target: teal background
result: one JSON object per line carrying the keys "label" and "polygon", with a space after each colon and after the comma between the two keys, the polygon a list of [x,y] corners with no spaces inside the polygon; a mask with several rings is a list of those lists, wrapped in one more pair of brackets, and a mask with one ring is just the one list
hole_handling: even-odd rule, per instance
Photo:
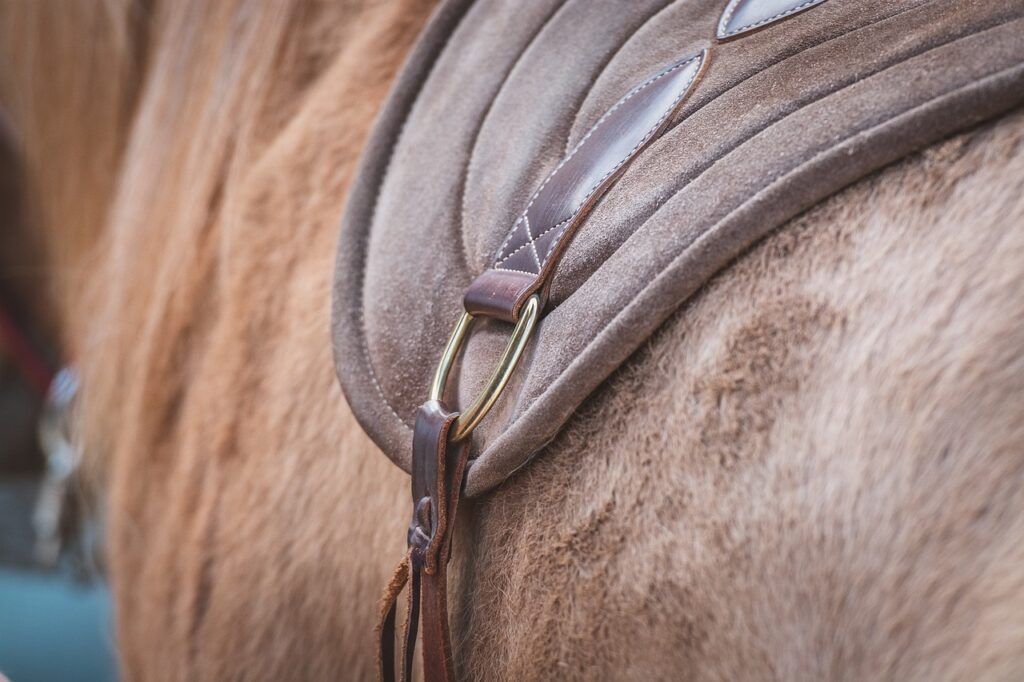
{"label": "teal background", "polygon": [[99,582],[79,584],[63,573],[45,573],[0,569],[0,671],[13,682],[112,682],[117,680],[112,623],[112,612],[109,593]]}

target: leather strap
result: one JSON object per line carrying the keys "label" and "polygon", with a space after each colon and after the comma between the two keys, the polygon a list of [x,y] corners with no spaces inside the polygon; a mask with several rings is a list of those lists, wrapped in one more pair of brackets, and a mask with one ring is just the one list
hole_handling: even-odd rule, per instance
{"label": "leather strap", "polygon": [[708,54],[706,50],[670,65],[631,90],[606,112],[542,183],[508,233],[489,268],[476,278],[465,293],[464,306],[468,313],[516,322],[523,304],[534,294],[539,294],[543,310],[553,273],[569,242],[601,195],[611,186],[637,154],[663,131],[706,65]]}
{"label": "leather strap", "polygon": [[[379,679],[387,682],[395,682],[394,650],[397,598],[408,582],[410,562],[407,555],[397,566],[381,600],[378,630],[379,647],[378,652],[378,673]],[[413,612],[414,599],[413,590],[410,590],[405,631],[412,634],[413,640],[415,639],[415,628],[411,626],[410,620]],[[407,661],[405,668],[411,670],[411,666]],[[402,660],[408,660],[404,654]]]}
{"label": "leather strap", "polygon": [[450,442],[448,433],[459,414],[450,412],[440,401],[429,401],[420,408],[415,424],[412,487],[413,514],[408,533],[408,554],[399,566],[385,593],[382,603],[380,625],[380,678],[386,682],[396,680],[394,667],[395,611],[398,595],[406,584],[410,583],[404,639],[402,681],[411,680],[414,648],[420,617],[422,622],[424,676],[429,682],[454,680],[454,675],[447,608],[447,565],[451,551],[452,524],[460,497],[469,450],[464,443]]}

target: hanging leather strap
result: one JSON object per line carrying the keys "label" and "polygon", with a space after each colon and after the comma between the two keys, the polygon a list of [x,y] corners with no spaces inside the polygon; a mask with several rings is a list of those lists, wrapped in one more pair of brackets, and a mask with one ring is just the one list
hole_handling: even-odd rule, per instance
{"label": "hanging leather strap", "polygon": [[[411,557],[407,555],[398,565],[381,601],[378,631],[379,643],[378,670],[380,679],[389,682],[395,682],[394,651],[397,600],[410,578]],[[403,629],[405,633],[402,653],[403,667],[402,681],[411,680],[411,674],[418,619],[418,610],[420,590],[420,577],[417,571],[413,576],[413,581],[408,592],[406,619]]]}
{"label": "hanging leather strap", "polygon": [[394,649],[397,598],[407,582],[411,583],[408,595],[404,640],[402,682],[411,681],[414,649],[419,621],[422,617],[423,662],[425,679],[431,682],[453,680],[454,674],[447,608],[447,566],[451,551],[452,524],[458,504],[469,451],[465,441],[453,442],[448,434],[459,414],[450,412],[440,401],[429,401],[420,408],[415,422],[412,483],[413,515],[408,534],[408,554],[398,567],[386,591],[381,610],[380,641],[380,677],[386,682],[395,682]]}

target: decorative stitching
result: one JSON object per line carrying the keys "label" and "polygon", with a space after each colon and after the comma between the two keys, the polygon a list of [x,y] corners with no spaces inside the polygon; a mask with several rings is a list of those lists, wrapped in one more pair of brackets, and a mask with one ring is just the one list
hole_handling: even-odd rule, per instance
{"label": "decorative stitching", "polygon": [[[379,383],[369,354],[368,343],[361,344],[364,360],[369,370],[368,374],[374,387],[375,387],[379,396],[390,411],[406,429],[412,430],[401,416],[400,416],[387,398],[382,387]],[[365,321],[361,308],[360,311],[360,326],[365,330]]]}
{"label": "decorative stitching", "polygon": [[570,222],[604,182],[609,177],[620,169],[625,163],[631,159],[638,149],[647,143],[689,90],[699,70],[695,70],[678,94],[653,125],[623,158],[598,179],[564,221],[546,229],[535,238],[529,228],[528,211],[548,183],[575,154],[611,114],[646,87],[677,70],[701,61],[704,56],[703,52],[687,60],[675,64],[635,87],[604,113],[570,152],[547,177],[532,197],[526,208],[509,233],[495,257],[496,261],[494,266],[497,270],[501,264],[526,245],[524,244],[502,258],[504,249],[515,232],[520,221],[525,220],[527,228],[527,237],[533,249],[538,265],[538,276],[543,269],[561,238],[556,239],[542,261],[538,258],[535,244],[536,240],[548,232]]}
{"label": "decorative stitching", "polygon": [[[562,230],[563,234],[559,235],[552,243],[547,252],[545,256],[545,263],[550,259],[551,255],[560,242],[560,241],[566,230]],[[568,220],[564,222],[568,224]]]}
{"label": "decorative stitching", "polygon": [[535,277],[538,273],[531,272],[515,269],[503,268],[499,268],[503,271],[527,275],[533,277]]}
{"label": "decorative stitching", "polygon": [[823,2],[825,0],[809,0],[770,17],[737,28],[732,31],[727,31],[727,26],[736,9],[743,0],[730,0],[728,5],[719,22],[717,37],[721,39],[735,35],[743,32],[772,22],[785,17],[796,13],[810,6]]}
{"label": "decorative stitching", "polygon": [[[539,234],[534,239],[534,243],[550,231],[557,229],[557,228],[566,224],[571,220],[572,216],[548,228]],[[505,268],[499,268],[499,266],[510,258],[516,253],[526,247],[528,244],[524,243],[511,252],[500,261],[499,261],[493,266],[497,269],[512,270]],[[539,274],[539,269],[537,273],[528,273],[531,274]]]}
{"label": "decorative stitching", "polygon": [[525,211],[517,220],[513,225],[502,244],[499,248],[496,256],[494,257],[496,258],[501,255],[514,234],[515,234],[517,228],[520,223],[525,215]]}
{"label": "decorative stitching", "polygon": [[[587,141],[609,116],[626,102],[642,90],[659,79],[678,69],[690,63],[693,59],[674,65],[650,78],[629,91],[608,110],[599,119],[588,131],[567,156],[555,167],[538,188],[531,198],[523,212],[521,219],[525,217],[539,195],[550,181]],[[501,257],[501,249],[495,257]],[[515,224],[509,236],[514,233]]]}
{"label": "decorative stitching", "polygon": [[[503,263],[522,250],[530,246],[530,244],[533,242],[527,241],[518,246],[500,261],[492,266],[496,269],[506,269],[499,266]],[[538,272],[530,273],[535,275],[540,273],[538,269]]]}
{"label": "decorative stitching", "polygon": [[526,230],[526,232],[534,259],[538,267],[538,274],[542,269],[542,267],[535,243],[535,238],[533,237],[531,225],[527,214],[524,213],[523,218]]}

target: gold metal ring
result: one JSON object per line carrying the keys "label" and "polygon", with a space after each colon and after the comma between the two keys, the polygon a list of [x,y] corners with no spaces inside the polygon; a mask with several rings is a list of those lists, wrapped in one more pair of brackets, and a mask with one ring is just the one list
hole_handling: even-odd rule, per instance
{"label": "gold metal ring", "polygon": [[[511,377],[535,328],[540,312],[539,296],[532,296],[523,306],[519,319],[498,364],[482,392],[471,405],[458,416],[450,431],[451,440],[458,441],[468,437],[494,405]],[[465,311],[458,321],[445,348],[431,384],[430,399],[441,401],[450,371],[472,324],[473,316]]]}

